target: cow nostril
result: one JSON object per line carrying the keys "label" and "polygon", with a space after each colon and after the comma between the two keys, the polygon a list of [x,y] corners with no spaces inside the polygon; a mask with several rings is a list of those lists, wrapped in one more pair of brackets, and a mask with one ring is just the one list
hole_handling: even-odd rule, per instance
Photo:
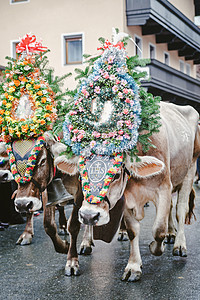
{"label": "cow nostril", "polygon": [[2,177],[3,180],[7,180],[8,178],[8,173],[5,173]]}
{"label": "cow nostril", "polygon": [[94,222],[95,224],[99,219],[100,213],[98,212],[92,219]]}
{"label": "cow nostril", "polygon": [[26,207],[27,209],[28,210],[33,208],[33,202],[31,200],[27,205]]}

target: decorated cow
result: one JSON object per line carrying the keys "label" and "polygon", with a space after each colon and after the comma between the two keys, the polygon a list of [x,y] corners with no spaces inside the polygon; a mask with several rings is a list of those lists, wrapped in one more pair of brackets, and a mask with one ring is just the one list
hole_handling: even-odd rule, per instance
{"label": "decorated cow", "polygon": [[[27,34],[20,42],[17,47],[19,58],[8,63],[8,67],[5,71],[5,76],[6,80],[0,86],[1,97],[0,110],[0,132],[4,142],[1,141],[0,150],[4,163],[0,167],[0,180],[9,181],[14,178],[18,185],[15,195],[15,206],[17,211],[26,213],[27,217],[27,221],[25,230],[19,238],[17,244],[25,245],[31,243],[33,234],[33,212],[40,209],[43,201],[43,207],[45,208],[47,200],[47,193],[46,189],[52,181],[55,169],[53,161],[53,157],[45,140],[44,134],[47,130],[52,129],[52,125],[57,116],[56,109],[55,100],[59,99],[60,91],[58,85],[51,80],[49,86],[48,79],[49,75],[48,70],[42,67],[42,63],[46,66],[46,58],[41,54],[48,49],[42,46],[41,42],[37,42],[35,36]],[[59,206],[60,218],[59,218],[62,229],[66,231],[66,219],[64,213],[64,208]]]}
{"label": "decorated cow", "polygon": [[[187,256],[187,251],[184,230],[185,221],[189,223],[193,213],[194,201],[194,195],[192,187],[195,174],[195,164],[200,151],[200,129],[198,125],[199,114],[191,107],[187,106],[183,107],[161,102],[159,106],[154,98],[137,86],[130,69],[130,61],[126,54],[123,43],[115,40],[116,43],[104,42],[101,55],[95,62],[91,73],[86,80],[82,80],[81,85],[75,98],[74,107],[66,116],[63,128],[65,142],[67,146],[62,151],[70,148],[74,155],[70,158],[63,154],[56,158],[55,162],[58,168],[73,178],[80,174],[80,183],[84,197],[81,207],[80,203],[71,217],[73,221],[73,237],[74,241],[80,227],[79,222],[87,225],[94,226],[94,237],[110,243],[116,231],[123,215],[131,245],[130,256],[122,280],[135,281],[140,280],[142,263],[139,248],[139,240],[140,222],[144,216],[144,204],[152,200],[156,207],[156,215],[153,230],[154,241],[150,245],[151,254],[160,255],[164,252],[164,240],[166,236],[175,236],[175,227],[172,221],[171,214],[172,192],[178,192],[177,207],[176,211],[178,226],[173,251],[174,255]],[[66,266],[66,275],[78,274],[79,265],[77,255],[72,256],[70,251]],[[158,113],[160,117],[160,124],[158,120]]]}

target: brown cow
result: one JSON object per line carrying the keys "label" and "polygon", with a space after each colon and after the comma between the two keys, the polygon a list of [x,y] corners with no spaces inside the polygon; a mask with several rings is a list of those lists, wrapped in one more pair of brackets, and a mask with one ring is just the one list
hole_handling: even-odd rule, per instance
{"label": "brown cow", "polygon": [[[152,200],[156,207],[156,216],[153,228],[153,234],[154,240],[150,245],[150,250],[153,255],[161,255],[164,250],[164,239],[168,232],[168,218],[170,214],[171,200],[172,192],[177,191],[178,195],[176,214],[178,225],[176,237],[174,245],[173,254],[181,256],[187,256],[186,243],[184,231],[184,224],[186,219],[191,216],[193,207],[189,207],[189,197],[192,193],[192,188],[196,167],[196,160],[200,152],[200,130],[198,126],[199,115],[192,107],[188,106],[183,107],[172,104],[164,103],[160,103],[161,115],[161,127],[159,133],[153,134],[151,139],[155,147],[150,149],[147,153],[143,153],[142,149],[138,148],[139,152],[140,161],[132,163],[128,155],[124,166],[129,170],[131,177],[128,182],[124,167],[122,168],[120,174],[114,178],[109,187],[107,194],[107,198],[98,204],[93,204],[83,201],[81,208],[77,210],[73,218],[74,230],[79,226],[76,217],[77,212],[81,223],[99,226],[108,223],[110,218],[109,213],[124,193],[125,199],[125,204],[124,217],[131,245],[130,257],[122,278],[123,280],[136,281],[140,279],[142,272],[141,270],[142,262],[139,249],[139,236],[140,226],[139,221],[143,219],[144,215],[144,204]],[[77,174],[77,160],[75,157],[72,161],[64,162],[59,158],[55,160],[59,168],[70,174]],[[77,256],[71,257],[69,255],[66,267],[66,274],[71,268],[71,273],[78,274],[78,260]],[[170,230],[173,229],[173,224],[170,224]]]}

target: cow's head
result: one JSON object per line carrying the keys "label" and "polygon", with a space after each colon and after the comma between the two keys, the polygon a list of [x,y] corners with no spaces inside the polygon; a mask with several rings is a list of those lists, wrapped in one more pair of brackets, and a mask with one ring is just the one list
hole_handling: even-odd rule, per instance
{"label": "cow's head", "polygon": [[[55,140],[48,138],[48,134],[45,137],[45,142],[43,146],[38,153],[35,165],[32,176],[30,181],[22,183],[20,181],[18,184],[18,188],[16,193],[15,202],[15,206],[17,211],[22,212],[32,212],[41,208],[42,207],[41,194],[47,187],[50,182],[52,181],[54,172],[54,165],[52,151],[52,143],[55,144]],[[18,168],[19,173],[22,172],[23,168],[26,173],[26,166],[24,157],[24,153],[18,153],[22,160],[19,161]],[[6,144],[1,145],[0,154],[6,157]],[[28,148],[29,146],[26,141],[22,141],[24,149]],[[15,158],[17,164],[17,154]],[[1,172],[0,177],[1,179]]]}
{"label": "cow's head", "polygon": [[[128,179],[127,169],[122,165],[118,168],[118,172],[114,176],[109,184],[109,187],[105,197],[102,197],[101,201],[98,203],[93,202],[92,204],[85,200],[82,204],[81,208],[79,210],[79,221],[82,223],[92,225],[98,225],[96,226],[102,225],[108,223],[110,219],[109,210],[111,210],[122,196]],[[68,160],[65,156],[61,156],[56,158],[55,163],[58,168],[64,173],[68,174],[72,176],[79,173],[79,157],[74,156],[74,157]],[[93,167],[88,165],[86,161],[85,168],[89,171]],[[101,171],[102,176],[105,176],[107,171],[102,168]],[[95,189],[91,193],[96,196]],[[84,183],[82,179],[82,186],[84,186]],[[108,167],[108,169],[113,166],[112,165]]]}

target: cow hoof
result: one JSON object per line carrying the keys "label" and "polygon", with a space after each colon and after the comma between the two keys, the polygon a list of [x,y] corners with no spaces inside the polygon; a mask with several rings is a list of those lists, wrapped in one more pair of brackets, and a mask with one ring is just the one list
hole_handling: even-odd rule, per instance
{"label": "cow hoof", "polygon": [[58,234],[62,236],[69,235],[69,234],[65,228],[60,228]]}
{"label": "cow hoof", "polygon": [[187,257],[187,252],[186,248],[183,247],[183,249],[180,245],[180,247],[177,247],[173,249],[173,254],[174,256]]}
{"label": "cow hoof", "polygon": [[137,271],[127,270],[129,271],[125,271],[122,277],[122,281],[135,282],[140,280],[141,278],[142,272],[138,271]]}
{"label": "cow hoof", "polygon": [[173,235],[170,234],[166,236],[164,243],[167,244],[174,244],[175,242],[175,235],[171,234]]}
{"label": "cow hoof", "polygon": [[150,250],[151,253],[156,256],[161,256],[163,254],[164,250],[164,243],[160,243],[162,244],[155,242],[157,241],[152,241],[149,246]]}
{"label": "cow hoof", "polygon": [[80,248],[79,255],[90,255],[92,252],[92,247],[90,246],[84,246]]}
{"label": "cow hoof", "polygon": [[66,265],[65,268],[65,276],[74,276],[72,275],[76,276],[80,275],[79,266],[79,264],[77,259],[73,259],[69,261],[68,260]]}
{"label": "cow hoof", "polygon": [[118,241],[128,241],[128,237],[127,232],[119,232],[118,239]]}
{"label": "cow hoof", "polygon": [[32,236],[30,237],[21,237],[17,240],[16,245],[22,245],[20,246],[29,245],[32,243]]}

